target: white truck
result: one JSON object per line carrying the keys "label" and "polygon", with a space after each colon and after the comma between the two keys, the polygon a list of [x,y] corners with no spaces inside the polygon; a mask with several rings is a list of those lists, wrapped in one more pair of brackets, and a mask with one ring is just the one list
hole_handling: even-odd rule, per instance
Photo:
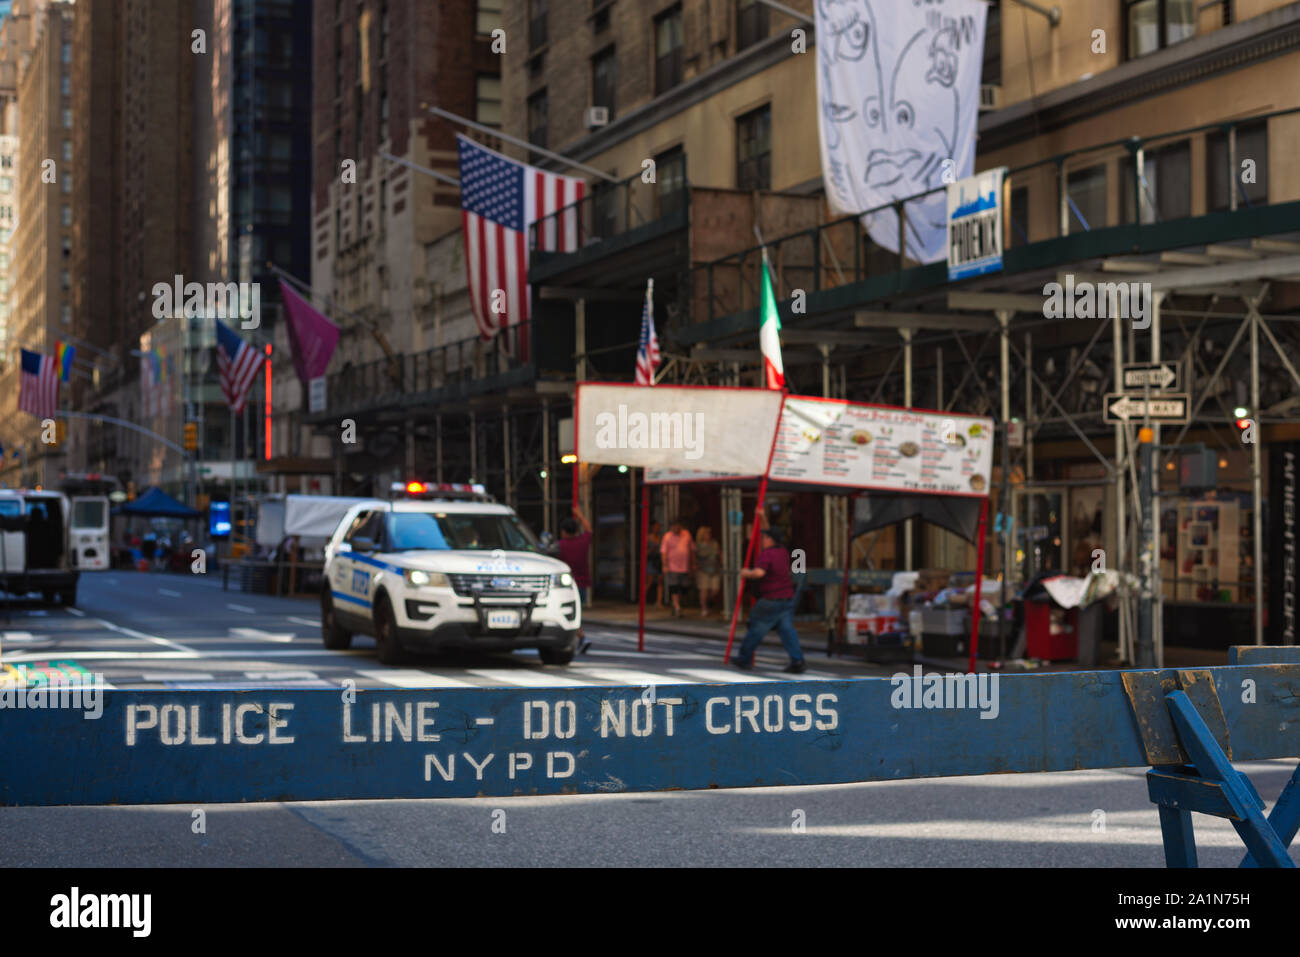
{"label": "white truck", "polygon": [[0,489],[0,591],[20,596],[38,592],[48,605],[58,601],[65,606],[75,606],[79,573],[75,558],[75,548],[72,531],[72,504],[66,495],[54,491]]}
{"label": "white truck", "polygon": [[505,651],[536,649],[544,663],[566,665],[574,658],[581,615],[579,595],[567,564],[543,554],[537,540],[509,507],[497,503],[476,486],[429,486],[408,482],[399,501],[364,501],[349,507],[326,548],[321,603],[322,638],[326,649],[347,649],[355,632],[375,636],[379,661],[397,664],[413,651],[435,652],[447,648]]}

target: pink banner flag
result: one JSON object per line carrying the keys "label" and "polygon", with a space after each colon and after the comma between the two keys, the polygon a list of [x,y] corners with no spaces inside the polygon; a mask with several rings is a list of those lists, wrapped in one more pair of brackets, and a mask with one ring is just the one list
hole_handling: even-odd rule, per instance
{"label": "pink banner flag", "polygon": [[281,280],[280,286],[288,320],[287,327],[295,369],[304,385],[323,375],[336,348],[340,333],[339,327],[298,295],[288,284]]}

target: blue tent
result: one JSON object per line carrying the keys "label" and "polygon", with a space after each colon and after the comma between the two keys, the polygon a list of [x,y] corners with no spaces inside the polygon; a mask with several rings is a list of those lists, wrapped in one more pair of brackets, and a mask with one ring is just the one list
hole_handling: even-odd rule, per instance
{"label": "blue tent", "polygon": [[129,515],[147,517],[163,517],[183,519],[199,518],[201,513],[178,502],[154,485],[132,501],[113,509],[113,514]]}

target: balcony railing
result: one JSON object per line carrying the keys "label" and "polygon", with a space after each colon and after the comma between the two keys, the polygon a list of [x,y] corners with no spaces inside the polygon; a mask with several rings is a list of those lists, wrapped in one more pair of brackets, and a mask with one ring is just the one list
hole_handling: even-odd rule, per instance
{"label": "balcony railing", "polygon": [[577,251],[597,242],[606,241],[681,211],[689,204],[689,193],[685,154],[671,157],[655,168],[655,182],[645,183],[641,171],[617,183],[596,182],[588,195],[578,202],[540,219],[530,226],[530,250],[546,253]]}
{"label": "balcony railing", "polygon": [[432,401],[452,395],[464,395],[496,389],[502,376],[533,369],[536,345],[533,339],[534,323],[530,319],[487,341],[473,337],[415,353],[408,353],[343,368],[327,377],[328,413],[365,410],[417,401]]}
{"label": "balcony railing", "polygon": [[[1162,227],[1158,204],[1148,176],[1139,181],[1137,156],[1198,134],[1221,135],[1233,142],[1237,128],[1247,128],[1276,117],[1300,112],[1299,107],[1145,137],[1129,137],[1056,155],[1008,170],[1005,196],[1014,197],[1020,188],[1028,187],[1024,224],[1012,199],[1013,223],[1003,241],[1010,248],[1109,227],[1129,225],[1138,232]],[[881,276],[900,276],[904,269],[918,264],[872,243],[861,224],[866,216],[891,211],[906,216],[919,200],[946,192],[946,185],[812,228],[767,240],[777,300],[788,299],[796,288],[811,294]],[[691,297],[689,322],[700,322],[756,309],[759,297],[761,246],[752,246],[691,269],[688,292]],[[1119,163],[1121,202],[1104,204],[1107,213],[1090,222],[1069,194],[1069,174],[1105,164],[1109,192],[1111,171]],[[1251,205],[1240,178],[1242,156],[1227,148],[1226,179],[1236,193],[1236,209]],[[1028,218],[1029,211],[1042,208],[1033,198],[1048,191],[1054,205],[1050,225],[1044,217]],[[1126,212],[1124,198],[1142,196],[1141,218]],[[1190,190],[1204,189],[1208,207],[1210,184],[1192,182]],[[1187,215],[1192,216],[1189,193]]]}

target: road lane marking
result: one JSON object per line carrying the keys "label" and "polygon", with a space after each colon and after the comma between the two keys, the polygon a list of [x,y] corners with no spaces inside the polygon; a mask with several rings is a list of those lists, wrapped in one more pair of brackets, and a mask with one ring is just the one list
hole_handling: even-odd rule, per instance
{"label": "road lane marking", "polygon": [[161,645],[194,656],[199,654],[192,649],[173,641],[158,636],[154,636],[115,624],[104,619],[92,619],[109,630],[155,644]]}
{"label": "road lane marking", "polygon": [[393,669],[389,670],[358,670],[357,675],[401,688],[414,689],[446,687],[450,688],[463,687],[476,687],[472,683],[448,676],[414,669]]}
{"label": "road lane marking", "polygon": [[468,674],[501,684],[525,687],[568,687],[591,686],[591,682],[565,677],[561,675],[521,669],[468,669]]}
{"label": "road lane marking", "polygon": [[294,641],[295,635],[291,633],[284,633],[274,634],[256,629],[239,627],[228,629],[229,636],[235,638],[286,643]]}
{"label": "road lane marking", "polygon": [[231,603],[227,603],[227,608],[240,612],[252,614],[256,613],[256,609],[243,605]]}
{"label": "road lane marking", "polygon": [[288,616],[287,620],[292,623],[298,624],[314,628],[319,627],[320,623],[318,619],[314,620],[296,616]]}
{"label": "road lane marking", "polygon": [[579,674],[588,675],[617,684],[639,686],[681,684],[694,684],[696,681],[676,675],[659,674],[651,672],[628,669],[582,667],[578,669],[569,669]]}
{"label": "road lane marking", "polygon": [[165,596],[178,598],[183,597],[181,592],[176,591],[169,589],[161,588],[157,589],[158,593]]}
{"label": "road lane marking", "polygon": [[72,607],[64,608],[65,612],[76,617],[86,617],[86,612],[80,610]]}
{"label": "road lane marking", "polygon": [[746,673],[739,669],[730,670],[701,668],[697,669],[669,669],[671,673],[682,674],[697,678],[708,683],[733,683],[766,682],[774,679]]}

